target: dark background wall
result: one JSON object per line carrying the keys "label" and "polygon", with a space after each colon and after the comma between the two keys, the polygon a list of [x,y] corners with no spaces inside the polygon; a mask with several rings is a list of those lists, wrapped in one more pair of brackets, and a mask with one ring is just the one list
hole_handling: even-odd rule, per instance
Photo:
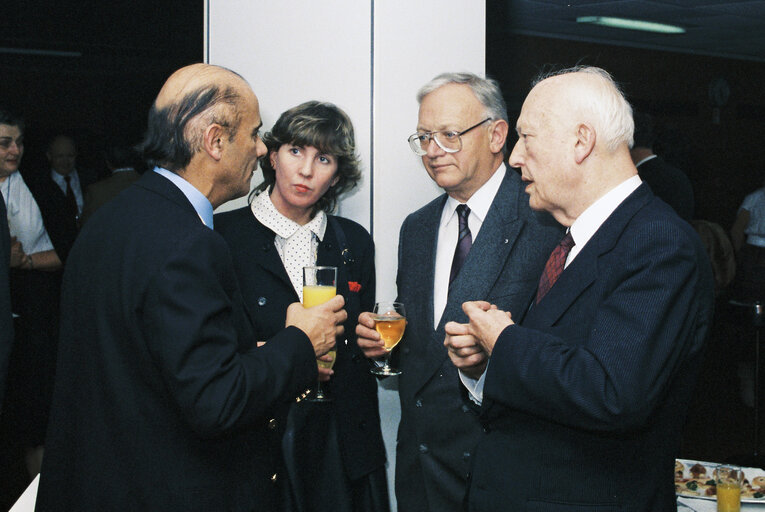
{"label": "dark background wall", "polygon": [[[532,79],[543,70],[583,64],[599,66],[609,71],[620,84],[635,108],[649,112],[656,118],[660,139],[656,149],[664,158],[686,172],[693,184],[696,198],[696,217],[719,223],[726,229],[730,228],[738,207],[746,194],[760,186],[765,178],[765,153],[762,148],[765,132],[765,64],[692,55],[526,36],[494,35],[488,30],[486,73],[501,82],[507,102],[512,125],[517,117]],[[719,109],[719,123],[709,95],[710,82],[723,77],[729,85],[730,95],[726,105]],[[509,144],[516,142],[513,133]]]}
{"label": "dark background wall", "polygon": [[116,0],[107,2],[83,0],[23,0],[6,9],[0,19],[0,103],[22,114],[27,122],[25,155],[21,167],[22,173],[43,172],[47,167],[45,148],[50,137],[59,133],[67,133],[75,137],[79,151],[78,166],[103,172],[102,150],[112,140],[134,144],[139,142],[145,128],[147,112],[162,83],[178,67],[203,60],[203,2],[179,0]]}

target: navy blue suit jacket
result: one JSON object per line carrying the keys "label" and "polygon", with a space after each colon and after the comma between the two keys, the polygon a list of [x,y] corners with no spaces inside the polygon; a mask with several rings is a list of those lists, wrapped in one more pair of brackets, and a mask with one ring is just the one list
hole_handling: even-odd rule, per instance
{"label": "navy blue suit jacket", "polygon": [[202,224],[191,204],[175,185],[157,173],[150,172],[104,207],[82,230],[68,258],[63,284],[61,334],[55,389],[36,510],[157,510],[184,511],[237,510],[275,510],[278,495],[273,476],[278,465],[276,445],[279,441],[267,426],[276,404],[293,399],[315,381],[317,374],[314,351],[305,333],[293,327],[285,329],[259,349],[244,306],[228,246],[220,235]]}
{"label": "navy blue suit jacket", "polygon": [[562,228],[547,214],[530,210],[525,188],[517,172],[508,168],[466,261],[452,284],[445,309],[436,329],[434,325],[433,292],[438,230],[446,195],[441,196],[407,217],[400,231],[397,283],[399,300],[405,304],[408,322],[404,337],[392,355],[400,355],[399,393],[401,404],[401,419],[398,431],[395,486],[399,512],[435,512],[459,510],[465,493],[472,451],[481,434],[481,426],[477,416],[462,400],[463,386],[443,344],[445,337],[444,326],[448,321],[467,322],[461,303],[470,300],[487,300],[506,310],[525,311],[534,295],[539,277],[550,252],[562,235]]}
{"label": "navy blue suit jacket", "polygon": [[710,324],[714,300],[711,268],[703,246],[694,230],[657,197],[643,184],[616,209],[563,272],[548,294],[528,312],[522,324],[507,327],[496,342],[487,371],[481,417],[485,430],[476,450],[469,494],[469,511],[622,511],[668,512],[676,509],[673,481],[674,459],[678,451],[682,426],[693,392],[705,338]]}

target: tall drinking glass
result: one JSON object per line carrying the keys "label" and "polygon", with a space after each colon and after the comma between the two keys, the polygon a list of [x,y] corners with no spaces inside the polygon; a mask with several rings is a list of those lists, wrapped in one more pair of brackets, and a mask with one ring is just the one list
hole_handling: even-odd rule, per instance
{"label": "tall drinking glass", "polygon": [[[333,298],[336,294],[337,267],[331,266],[308,266],[303,268],[303,304],[306,308],[319,305]],[[324,393],[321,381],[317,381],[317,387],[315,395],[311,396],[306,400],[319,402],[326,401],[331,401],[331,398]],[[319,366],[331,369],[334,364],[336,357],[336,350],[334,346],[328,353],[332,358],[331,362],[318,360]]]}
{"label": "tall drinking glass", "polygon": [[390,353],[393,349],[400,341],[404,333],[406,325],[406,315],[404,306],[401,302],[385,301],[376,303],[374,308],[373,317],[375,321],[375,328],[380,335],[384,343],[384,347],[386,351],[384,366],[371,369],[371,373],[380,376],[392,376],[401,374],[400,370],[392,367],[389,361]]}

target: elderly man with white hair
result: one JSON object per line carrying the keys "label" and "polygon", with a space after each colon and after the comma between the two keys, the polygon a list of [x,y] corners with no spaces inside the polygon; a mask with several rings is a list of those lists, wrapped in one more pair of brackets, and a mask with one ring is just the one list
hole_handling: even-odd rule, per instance
{"label": "elderly man with white hair", "polygon": [[693,393],[713,306],[712,272],[702,244],[693,229],[641,182],[629,153],[633,130],[632,109],[608,73],[597,67],[571,68],[538,81],[525,100],[516,127],[519,137],[510,157],[510,165],[520,168],[532,209],[547,211],[569,230],[548,259],[533,305],[519,326],[515,321],[525,311],[503,311],[483,301],[462,304],[470,323],[447,323],[445,344],[455,365],[461,370],[473,401],[480,403],[484,431],[474,454],[467,500],[469,511],[668,511],[676,509],[672,475],[684,419]]}

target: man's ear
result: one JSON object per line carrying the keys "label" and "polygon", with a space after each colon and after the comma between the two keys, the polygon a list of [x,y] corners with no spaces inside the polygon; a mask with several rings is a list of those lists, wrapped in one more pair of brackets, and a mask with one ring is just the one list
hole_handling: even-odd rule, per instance
{"label": "man's ear", "polygon": [[503,118],[492,122],[492,126],[489,132],[490,139],[489,140],[489,145],[492,153],[498,153],[502,151],[506,142],[509,128],[508,124]]}
{"label": "man's ear", "polygon": [[227,141],[227,136],[222,126],[216,123],[214,123],[206,127],[203,133],[203,148],[214,160],[219,161],[222,157],[223,149]]}
{"label": "man's ear", "polygon": [[582,122],[577,128],[576,135],[575,152],[574,152],[577,164],[581,164],[593,151],[596,143],[596,133],[592,126]]}

